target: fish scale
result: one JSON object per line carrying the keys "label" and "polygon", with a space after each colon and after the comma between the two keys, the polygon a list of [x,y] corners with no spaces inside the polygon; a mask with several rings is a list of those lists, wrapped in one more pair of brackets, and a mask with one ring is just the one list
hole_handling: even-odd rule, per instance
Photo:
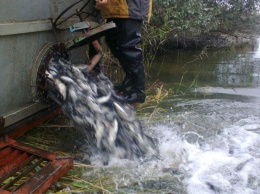
{"label": "fish scale", "polygon": [[[120,156],[120,158],[134,159],[148,155],[158,155],[154,139],[144,133],[140,122],[136,116],[134,109],[129,104],[125,103],[123,99],[114,92],[112,83],[102,72],[95,76],[84,72],[79,68],[63,58],[53,58],[50,61],[46,70],[46,75],[48,82],[46,82],[49,96],[60,105],[64,113],[72,122],[75,127],[84,129],[88,132],[91,126],[94,131],[96,142],[96,146],[102,153],[107,152],[104,156],[109,157],[110,154]],[[121,153],[114,153],[118,151]],[[60,83],[59,85],[54,83]]]}

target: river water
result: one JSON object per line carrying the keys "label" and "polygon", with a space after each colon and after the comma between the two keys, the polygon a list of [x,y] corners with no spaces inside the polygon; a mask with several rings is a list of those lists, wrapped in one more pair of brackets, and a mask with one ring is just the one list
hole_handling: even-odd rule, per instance
{"label": "river water", "polygon": [[[160,158],[141,162],[114,159],[105,167],[100,167],[107,173],[111,173],[116,186],[115,193],[176,193],[199,194],[260,194],[260,188],[260,109],[260,48],[256,42],[256,45],[248,45],[238,48],[234,47],[221,50],[191,51],[175,51],[161,55],[156,58],[152,67],[148,69],[148,82],[159,80],[166,90],[171,91],[157,106],[161,111],[152,117],[141,119],[147,133],[157,137],[159,141]],[[99,166],[98,155],[90,159],[94,165]]]}

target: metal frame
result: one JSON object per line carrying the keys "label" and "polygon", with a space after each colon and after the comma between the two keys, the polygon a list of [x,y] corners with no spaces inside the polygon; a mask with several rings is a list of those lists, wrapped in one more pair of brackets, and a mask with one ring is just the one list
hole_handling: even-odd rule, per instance
{"label": "metal frame", "polygon": [[12,138],[15,139],[19,137],[25,133],[27,131],[52,118],[57,115],[62,113],[62,111],[61,109],[57,104],[50,106],[38,112],[36,113],[38,114],[33,114],[25,118],[18,121],[18,122],[12,124],[12,125],[5,127],[1,127],[6,125],[5,124],[6,119],[9,120],[11,119],[9,118],[0,116],[0,137],[7,135]]}
{"label": "metal frame", "polygon": [[0,141],[0,155],[2,156],[0,159],[0,193],[6,194],[17,193],[15,194],[34,193],[43,193],[62,176],[70,169],[73,167],[73,158],[66,156],[64,157],[53,154],[43,150],[19,143],[5,136],[5,140]]}
{"label": "metal frame", "polygon": [[0,36],[4,36],[11,35],[28,33],[37,32],[48,31],[52,30],[52,26],[50,20],[39,20],[37,21],[18,22],[12,22],[0,23]]}

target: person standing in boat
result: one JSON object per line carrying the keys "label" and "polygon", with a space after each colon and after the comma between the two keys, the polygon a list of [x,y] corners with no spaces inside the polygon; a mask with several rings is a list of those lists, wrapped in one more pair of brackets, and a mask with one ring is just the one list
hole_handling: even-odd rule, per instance
{"label": "person standing in boat", "polygon": [[143,22],[149,21],[151,16],[152,4],[152,0],[96,0],[96,8],[101,11],[101,17],[108,22],[113,21],[117,27],[106,35],[105,40],[111,52],[118,60],[121,66],[125,73],[125,77],[121,84],[114,84],[114,89],[119,92],[124,92],[123,96],[126,102],[130,104],[137,103],[143,103],[145,100],[145,70],[143,56],[143,52],[140,46],[142,38],[142,28]]}

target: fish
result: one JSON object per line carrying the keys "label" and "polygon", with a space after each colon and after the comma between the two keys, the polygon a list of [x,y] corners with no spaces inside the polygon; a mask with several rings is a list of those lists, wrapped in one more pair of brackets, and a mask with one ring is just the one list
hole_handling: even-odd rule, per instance
{"label": "fish", "polygon": [[72,101],[74,105],[75,104],[78,98],[77,97],[78,95],[75,89],[76,88],[74,88],[70,86],[68,89],[68,95]]}
{"label": "fish", "polygon": [[73,121],[73,123],[74,121],[77,126],[81,126],[84,125],[84,120],[79,117],[80,116],[75,115],[71,115]]}
{"label": "fish", "polygon": [[130,115],[128,115],[125,111],[118,103],[114,102],[113,103],[115,107],[116,111],[121,118],[129,122],[133,122],[134,120],[134,118],[131,118]]}
{"label": "fish", "polygon": [[90,125],[95,128],[96,128],[96,125],[93,118],[92,120],[91,117],[87,115],[84,117],[84,120]]}
{"label": "fish", "polygon": [[97,102],[98,104],[102,104],[108,102],[111,96],[111,92],[110,92],[105,96],[104,96],[97,98]]}
{"label": "fish", "polygon": [[57,69],[56,67],[55,69],[55,63],[52,61],[51,60],[52,65],[49,65],[47,69],[48,72],[53,75],[58,75],[59,73]]}
{"label": "fish", "polygon": [[76,103],[74,106],[76,112],[80,115],[85,115],[88,111],[86,107],[85,105],[84,107],[84,105],[80,103]]}
{"label": "fish", "polygon": [[99,104],[95,103],[95,101],[92,97],[88,96],[87,96],[83,99],[85,99],[88,106],[89,106],[90,110],[97,112],[95,113],[100,113],[101,115],[102,111],[98,105]]}
{"label": "fish", "polygon": [[71,85],[69,84],[76,85],[76,82],[74,80],[67,76],[61,76],[60,78],[62,82],[64,82],[66,84]]}
{"label": "fish", "polygon": [[112,145],[114,143],[117,136],[118,128],[118,123],[117,119],[114,119],[113,124],[112,122],[112,127],[109,132],[109,135],[108,140],[110,145]]}
{"label": "fish", "polygon": [[90,82],[90,86],[94,95],[96,95],[98,90],[97,86],[95,86],[97,85],[92,82]]}
{"label": "fish", "polygon": [[85,77],[82,72],[82,71],[72,65],[71,68],[71,70],[74,76],[79,79],[84,80],[85,78]]}
{"label": "fish", "polygon": [[97,143],[97,147],[100,148],[101,146],[101,142],[104,132],[104,126],[100,120],[98,119],[97,118],[96,125],[96,131],[95,135]]}
{"label": "fish", "polygon": [[67,88],[66,87],[59,79],[55,79],[54,82],[58,90],[62,96],[63,98],[63,100],[65,100],[67,96],[66,91],[67,93]]}
{"label": "fish", "polygon": [[76,80],[76,81],[81,89],[86,92],[87,92],[87,94],[91,93],[91,89],[89,85],[85,83],[83,83],[85,82],[79,79]]}
{"label": "fish", "polygon": [[47,69],[45,74],[48,79],[54,80],[54,76],[58,75],[55,73],[57,72],[52,73],[49,71]]}
{"label": "fish", "polygon": [[102,155],[104,163],[107,163],[110,155],[131,159],[143,157],[149,153],[147,152],[156,153],[152,151],[156,148],[151,137],[144,132],[141,124],[133,108],[125,102],[121,96],[117,95],[113,88],[113,84],[107,76],[102,71],[98,74],[93,76],[91,73],[85,72],[83,73],[81,68],[72,64],[72,62],[62,58],[60,59],[52,59],[48,65],[45,73],[47,78],[46,82],[50,98],[60,105],[64,114],[71,120],[72,125],[83,130],[85,130],[87,135],[91,137],[87,139],[96,139],[93,143],[94,149],[99,150]]}

